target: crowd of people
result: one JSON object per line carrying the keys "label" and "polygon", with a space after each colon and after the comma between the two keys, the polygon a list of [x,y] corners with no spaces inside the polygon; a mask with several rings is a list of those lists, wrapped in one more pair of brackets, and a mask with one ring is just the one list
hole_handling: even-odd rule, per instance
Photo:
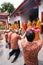
{"label": "crowd of people", "polygon": [[[9,61],[10,57],[14,54],[15,56],[12,62],[12,63],[15,62],[19,56],[20,53],[20,47],[19,47],[18,42],[20,40],[23,42],[21,43],[22,49],[23,49],[24,65],[38,65],[38,53],[40,50],[43,44],[43,40],[42,40],[42,37],[40,33],[39,19],[37,25],[37,26],[35,21],[32,22],[32,24],[31,24],[31,22],[28,22],[28,28],[27,29],[25,29],[26,31],[23,34],[22,33],[23,32],[22,29],[14,30],[13,29],[10,29],[9,31],[6,31],[4,32],[5,38],[8,45],[9,49],[12,49],[12,51],[11,52],[9,52],[9,58],[8,58]],[[6,46],[7,47],[7,45]],[[32,26],[31,26],[32,25]]]}

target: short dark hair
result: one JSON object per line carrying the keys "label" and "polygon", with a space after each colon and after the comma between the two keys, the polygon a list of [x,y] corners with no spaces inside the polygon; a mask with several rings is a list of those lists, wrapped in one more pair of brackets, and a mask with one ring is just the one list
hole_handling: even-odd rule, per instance
{"label": "short dark hair", "polygon": [[26,35],[27,41],[32,42],[33,41],[35,37],[35,33],[31,30],[30,30],[26,32]]}

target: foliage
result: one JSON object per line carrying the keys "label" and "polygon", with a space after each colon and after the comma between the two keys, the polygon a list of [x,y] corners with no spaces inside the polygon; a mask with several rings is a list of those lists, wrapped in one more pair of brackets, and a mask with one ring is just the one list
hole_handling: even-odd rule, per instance
{"label": "foliage", "polygon": [[7,11],[9,15],[10,14],[15,10],[15,9],[13,5],[14,4],[8,3],[5,3],[1,4],[1,6],[0,11],[3,12]]}
{"label": "foliage", "polygon": [[0,29],[4,29],[4,26],[2,25],[0,25]]}

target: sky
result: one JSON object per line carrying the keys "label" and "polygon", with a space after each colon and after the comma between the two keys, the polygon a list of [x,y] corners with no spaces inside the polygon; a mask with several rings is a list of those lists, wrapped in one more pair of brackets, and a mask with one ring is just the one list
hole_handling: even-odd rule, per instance
{"label": "sky", "polygon": [[9,2],[14,5],[15,9],[16,8],[25,0],[0,0],[0,6],[1,8],[1,4],[5,2]]}

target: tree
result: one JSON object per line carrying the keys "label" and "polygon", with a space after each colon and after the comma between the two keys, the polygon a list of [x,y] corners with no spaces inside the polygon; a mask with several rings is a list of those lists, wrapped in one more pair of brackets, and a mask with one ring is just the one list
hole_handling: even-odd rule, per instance
{"label": "tree", "polygon": [[8,3],[4,3],[2,4],[0,10],[1,8],[1,12],[3,12],[7,11],[9,15],[10,14],[15,10],[15,9],[13,5],[14,4]]}
{"label": "tree", "polygon": [[0,11],[1,13],[1,9],[0,7]]}

